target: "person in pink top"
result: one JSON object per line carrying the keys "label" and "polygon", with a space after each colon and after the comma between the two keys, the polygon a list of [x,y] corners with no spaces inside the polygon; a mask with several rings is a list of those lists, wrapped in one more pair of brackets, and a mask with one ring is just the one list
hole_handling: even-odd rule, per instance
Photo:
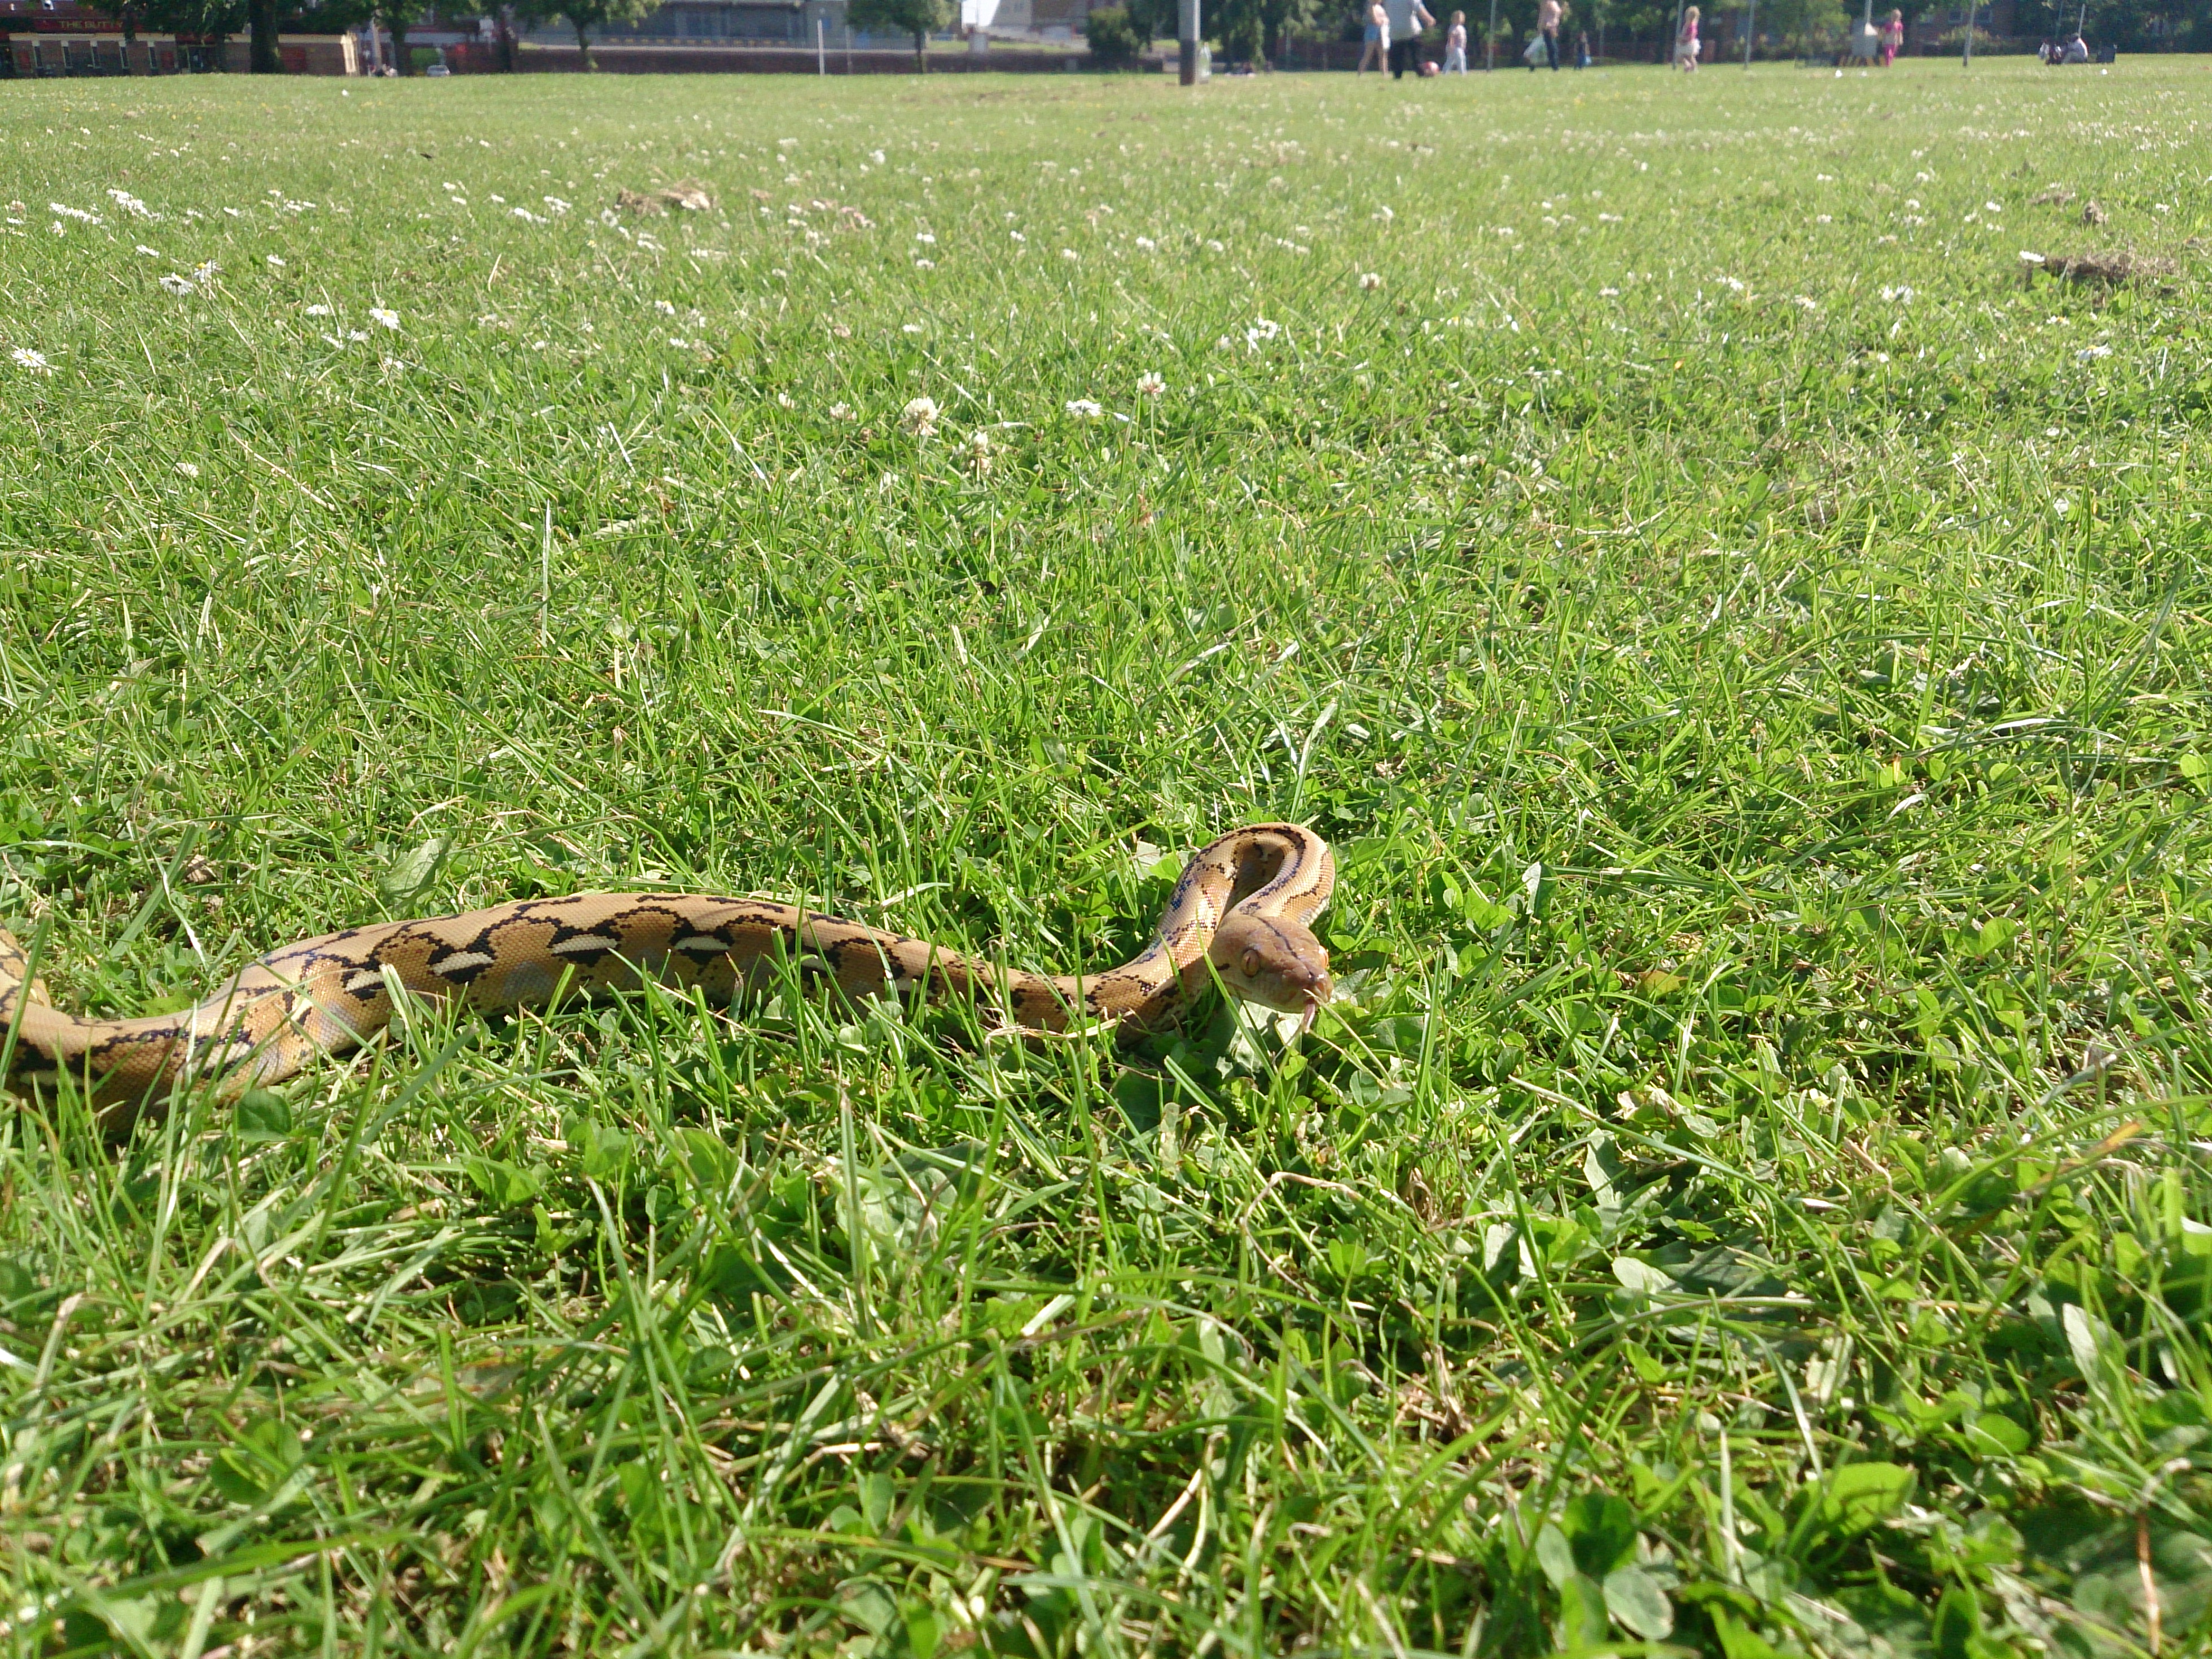
{"label": "person in pink top", "polygon": [[[1559,35],[1565,9],[1561,0],[1540,0],[1537,14],[1537,28],[1549,66],[1555,73],[1559,67]],[[1532,57],[1528,65],[1532,72],[1536,66]]]}
{"label": "person in pink top", "polygon": [[1880,38],[1881,65],[1886,68],[1891,65],[1905,42],[1905,33],[1900,9],[1892,9],[1881,28]]}
{"label": "person in pink top", "polygon": [[1443,68],[1444,73],[1468,73],[1467,52],[1468,33],[1464,11],[1454,11],[1451,15],[1450,25],[1446,36],[1446,48]]}
{"label": "person in pink top", "polygon": [[1675,63],[1683,71],[1693,73],[1698,67],[1700,48],[1698,34],[1700,13],[1698,6],[1692,5],[1685,10],[1675,45]]}

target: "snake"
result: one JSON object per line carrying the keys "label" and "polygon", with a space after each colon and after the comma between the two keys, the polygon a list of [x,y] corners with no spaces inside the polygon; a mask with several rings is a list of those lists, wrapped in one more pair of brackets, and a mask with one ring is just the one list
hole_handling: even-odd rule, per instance
{"label": "snake", "polygon": [[1091,1022],[1135,1031],[1171,1026],[1200,991],[1216,981],[1233,998],[1301,1018],[1302,1030],[1334,994],[1328,953],[1311,927],[1334,887],[1334,858],[1325,841],[1301,824],[1267,822],[1231,830],[1194,853],[1182,872],[1146,948],[1122,965],[1085,976],[1036,974],[798,906],[767,899],[640,891],[595,892],[517,900],[466,912],[356,927],[295,942],[258,957],[189,1008],[139,1018],[78,1018],[54,1006],[25,947],[0,930],[0,1081],[19,1094],[53,1086],[66,1072],[85,1090],[110,1133],[124,1133],[145,1111],[158,1115],[179,1089],[206,1086],[224,1100],[293,1078],[319,1056],[343,1054],[374,1040],[409,998],[489,1013],[550,1006],[568,995],[634,991],[651,981],[730,1004],[793,973],[851,996],[883,995],[990,1005],[1015,1030],[1040,1035]]}

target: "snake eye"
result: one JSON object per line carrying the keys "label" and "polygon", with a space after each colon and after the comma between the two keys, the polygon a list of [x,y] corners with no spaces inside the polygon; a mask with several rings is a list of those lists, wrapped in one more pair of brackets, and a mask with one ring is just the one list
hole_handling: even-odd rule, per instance
{"label": "snake eye", "polygon": [[1256,947],[1248,946],[1241,956],[1241,966],[1243,975],[1248,979],[1257,979],[1261,970],[1261,954]]}

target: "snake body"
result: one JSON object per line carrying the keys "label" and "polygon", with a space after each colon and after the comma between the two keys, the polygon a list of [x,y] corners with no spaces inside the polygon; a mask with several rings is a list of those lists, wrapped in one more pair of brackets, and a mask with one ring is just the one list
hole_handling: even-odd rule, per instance
{"label": "snake body", "polygon": [[1327,953],[1310,927],[1334,888],[1334,860],[1323,840],[1299,825],[1267,823],[1236,830],[1198,851],[1183,871],[1150,945],[1129,962],[1098,975],[1053,976],[1010,969],[928,943],[779,902],[748,898],[637,892],[592,893],[517,901],[471,912],[355,927],[294,943],[258,959],[188,1010],[137,1018],[80,1018],[52,1006],[20,943],[0,931],[0,1048],[9,1050],[5,1083],[21,1090],[69,1073],[87,1086],[110,1129],[121,1129],[179,1086],[206,1082],[227,1097],[293,1076],[319,1055],[344,1053],[372,1039],[392,1020],[397,994],[486,1012],[543,1006],[562,994],[634,989],[649,979],[726,1001],[787,971],[832,982],[848,994],[918,994],[929,1000],[966,999],[997,1006],[1015,1027],[1059,1030],[1078,1018],[1151,1027],[1165,1024],[1212,977],[1235,996],[1307,1017],[1332,994]]}

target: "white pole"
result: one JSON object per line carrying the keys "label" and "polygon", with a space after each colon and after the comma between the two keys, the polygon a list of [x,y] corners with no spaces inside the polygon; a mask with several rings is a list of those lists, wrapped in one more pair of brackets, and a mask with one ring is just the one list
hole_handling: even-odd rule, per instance
{"label": "white pole", "polygon": [[1497,21],[1498,0],[1491,0],[1486,47],[1486,72],[1494,70],[1495,44]]}
{"label": "white pole", "polygon": [[1971,68],[1977,3],[1970,3],[1966,24],[1963,65],[1966,69]]}
{"label": "white pole", "polygon": [[1756,0],[1748,0],[1744,58],[1744,67],[1747,72],[1751,67],[1753,47],[1755,33]]}
{"label": "white pole", "polygon": [[824,19],[818,12],[817,15],[817,76],[826,76],[826,40]]}

